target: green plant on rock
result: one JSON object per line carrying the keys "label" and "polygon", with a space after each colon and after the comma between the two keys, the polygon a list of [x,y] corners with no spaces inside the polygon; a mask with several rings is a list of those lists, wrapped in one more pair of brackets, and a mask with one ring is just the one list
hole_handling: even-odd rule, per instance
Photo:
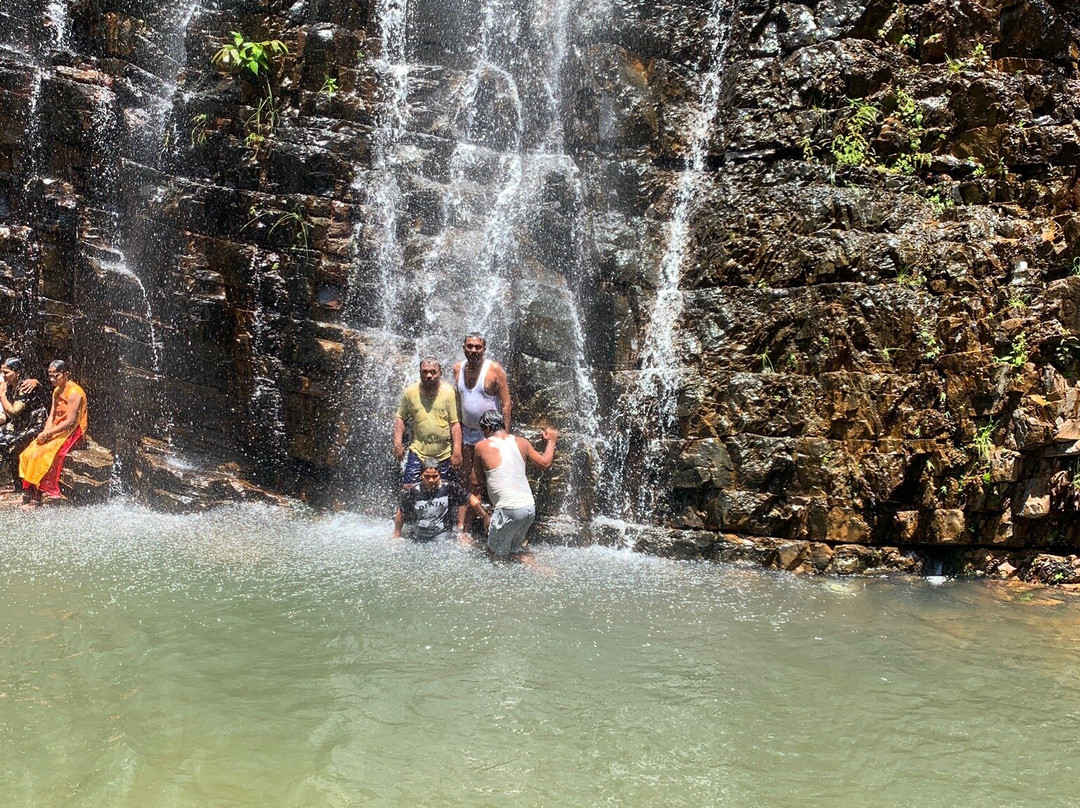
{"label": "green plant on rock", "polygon": [[996,361],[1012,366],[1014,368],[1021,368],[1028,362],[1029,354],[1026,337],[1022,332],[1012,340],[1008,354]]}
{"label": "green plant on rock", "polygon": [[831,149],[832,155],[838,166],[857,167],[866,164],[873,164],[875,156],[869,142],[869,130],[877,124],[881,113],[877,104],[859,99],[848,99],[849,112],[842,122],[840,130],[833,139]]}
{"label": "green plant on rock", "polygon": [[929,323],[921,322],[918,327],[918,338],[922,342],[925,349],[924,354],[924,358],[929,359],[937,359],[943,352],[943,348],[941,344]]}
{"label": "green plant on rock", "polygon": [[814,159],[814,146],[809,136],[804,136],[797,141],[797,145],[802,151],[804,160],[811,163]]}
{"label": "green plant on rock", "polygon": [[335,77],[326,76],[322,86],[319,91],[319,94],[327,98],[327,100],[332,102],[334,96],[338,93],[339,89],[338,81]]}
{"label": "green plant on rock", "polygon": [[1014,290],[1011,294],[1007,302],[1008,308],[1018,311],[1024,311],[1028,306],[1026,296],[1022,293]]}
{"label": "green plant on rock", "polygon": [[279,111],[276,100],[273,95],[267,95],[260,100],[251,116],[245,121],[245,144],[251,151],[252,160],[257,161],[268,143],[271,136],[279,121]]}
{"label": "green plant on rock", "polygon": [[273,39],[260,41],[249,40],[240,32],[232,31],[230,40],[225,41],[212,58],[214,64],[255,82],[260,89],[260,98],[253,113],[245,121],[245,144],[251,151],[252,160],[257,161],[265,149],[273,132],[279,121],[279,107],[273,93],[271,81],[276,58],[289,52],[282,40]]}
{"label": "green plant on rock", "polygon": [[774,366],[769,356],[767,351],[763,351],[758,357],[761,363],[761,372],[765,374],[770,374],[774,372]]}
{"label": "green plant on rock", "polygon": [[896,282],[903,286],[913,288],[924,286],[927,280],[918,269],[902,266],[897,270],[896,277]]}
{"label": "green plant on rock", "polygon": [[1074,257],[1071,263],[1069,271],[1070,275],[1075,276],[1080,276],[1080,256],[1076,256],[1078,257]]}
{"label": "green plant on rock", "polygon": [[915,50],[918,45],[914,36],[908,33],[904,33],[901,37],[898,44],[903,50]]}
{"label": "green plant on rock", "polygon": [[191,126],[190,139],[192,147],[205,145],[207,138],[207,128],[209,117],[207,113],[199,113],[192,116],[191,121]]}
{"label": "green plant on rock", "polygon": [[991,420],[988,424],[976,430],[971,441],[971,448],[975,453],[977,459],[984,464],[989,463],[991,453],[995,446],[993,440],[993,436],[997,425],[995,421]]}
{"label": "green plant on rock", "polygon": [[277,39],[258,41],[248,40],[241,32],[233,31],[231,35],[232,39],[223,43],[219,50],[211,57],[214,64],[236,71],[249,72],[256,78],[265,79],[271,73],[274,57],[288,53],[288,49],[282,41]]}
{"label": "green plant on rock", "polygon": [[1080,338],[1070,332],[1066,332],[1055,348],[1053,354],[1053,362],[1063,374],[1068,378],[1072,373],[1080,359]]}
{"label": "green plant on rock", "polygon": [[[311,227],[302,214],[296,211],[287,211],[277,215],[267,233],[272,234],[281,227],[291,227],[293,246],[307,249],[309,245],[309,236]],[[261,223],[267,218],[275,216],[276,212],[253,206],[249,209],[250,219],[243,225],[242,230],[254,225],[265,226]]]}
{"label": "green plant on rock", "polygon": [[955,203],[951,198],[947,197],[943,199],[938,191],[928,195],[923,195],[922,198],[931,208],[936,216],[940,217],[947,211],[955,208]]}

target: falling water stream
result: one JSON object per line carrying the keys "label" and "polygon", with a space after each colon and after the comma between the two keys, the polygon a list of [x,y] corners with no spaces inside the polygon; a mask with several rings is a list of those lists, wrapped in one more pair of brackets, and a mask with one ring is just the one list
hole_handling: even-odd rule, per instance
{"label": "falling water stream", "polygon": [[[655,297],[645,330],[636,383],[628,390],[606,479],[606,487],[621,504],[621,516],[647,521],[663,514],[666,488],[662,476],[667,464],[667,444],[677,436],[677,404],[683,381],[678,326],[683,309],[682,270],[688,258],[692,219],[707,179],[706,160],[720,106],[732,23],[738,8],[738,0],[713,0],[707,20],[705,41],[711,44],[703,70],[698,103],[691,117],[686,131],[687,145],[685,166],[678,174],[674,191],[674,204],[667,231],[666,248],[659,266]],[[640,470],[636,476],[628,474],[631,434],[644,433]]]}

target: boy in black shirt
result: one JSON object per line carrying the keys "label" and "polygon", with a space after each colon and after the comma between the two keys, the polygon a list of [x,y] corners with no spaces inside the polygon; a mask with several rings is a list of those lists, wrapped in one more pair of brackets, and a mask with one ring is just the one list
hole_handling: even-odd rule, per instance
{"label": "boy in black shirt", "polygon": [[443,481],[439,468],[439,462],[434,459],[424,459],[419,483],[402,493],[394,520],[394,538],[401,538],[403,525],[407,521],[414,524],[412,539],[419,541],[431,541],[452,537],[451,524],[455,524],[458,534],[462,531],[466,504],[470,505],[486,518],[491,519],[483,509],[479,498],[466,492],[455,480]]}
{"label": "boy in black shirt", "polygon": [[22,363],[18,358],[10,357],[0,367],[0,466],[8,465],[15,492],[21,492],[22,487],[19,475],[19,455],[39,433],[44,427],[51,403],[48,394],[36,379],[21,379]]}

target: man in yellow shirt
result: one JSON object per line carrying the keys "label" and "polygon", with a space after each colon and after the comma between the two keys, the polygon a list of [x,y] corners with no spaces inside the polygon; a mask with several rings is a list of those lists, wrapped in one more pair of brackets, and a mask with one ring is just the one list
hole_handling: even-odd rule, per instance
{"label": "man in yellow shirt", "polygon": [[[439,460],[440,475],[445,479],[450,479],[452,470],[460,469],[462,464],[461,433],[456,388],[441,379],[441,363],[430,355],[420,361],[420,380],[406,388],[397,412],[394,429],[394,453],[397,458],[405,461],[402,478],[403,485],[407,490],[419,482],[423,459]],[[404,443],[406,425],[411,425],[412,441],[406,450]]]}

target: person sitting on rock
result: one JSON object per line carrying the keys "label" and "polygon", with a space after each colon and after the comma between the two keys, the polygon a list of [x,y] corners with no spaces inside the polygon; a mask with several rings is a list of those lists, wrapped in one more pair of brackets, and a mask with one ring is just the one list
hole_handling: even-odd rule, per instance
{"label": "person sitting on rock", "polygon": [[43,493],[60,498],[59,479],[66,456],[84,437],[87,427],[87,397],[82,388],[72,380],[65,362],[57,360],[49,365],[48,377],[53,385],[52,404],[45,426],[32,442],[20,455],[19,474],[23,481],[23,501],[25,507],[34,507],[41,504]]}
{"label": "person sitting on rock", "polygon": [[19,472],[19,455],[43,428],[49,408],[49,402],[44,389],[36,379],[22,377],[23,363],[16,357],[9,357],[0,366],[0,463],[8,464],[15,493],[21,492],[22,488]]}
{"label": "person sitting on rock", "polygon": [[498,559],[522,554],[527,533],[535,517],[535,502],[525,471],[526,459],[545,469],[550,468],[553,461],[558,430],[548,427],[543,430],[542,435],[546,443],[543,454],[539,452],[524,438],[512,435],[507,431],[501,413],[493,409],[484,413],[478,421],[485,438],[476,444],[476,454],[485,472],[488,492],[495,510],[489,520],[487,548]]}
{"label": "person sitting on rock", "polygon": [[475,495],[469,494],[454,480],[443,481],[440,469],[440,462],[432,457],[422,460],[419,484],[402,492],[394,520],[394,539],[401,538],[403,526],[407,520],[414,525],[411,536],[416,541],[433,541],[452,538],[451,524],[454,523],[459,534],[463,531],[463,522],[466,506],[472,506],[488,521],[490,517],[483,511],[481,501]]}

